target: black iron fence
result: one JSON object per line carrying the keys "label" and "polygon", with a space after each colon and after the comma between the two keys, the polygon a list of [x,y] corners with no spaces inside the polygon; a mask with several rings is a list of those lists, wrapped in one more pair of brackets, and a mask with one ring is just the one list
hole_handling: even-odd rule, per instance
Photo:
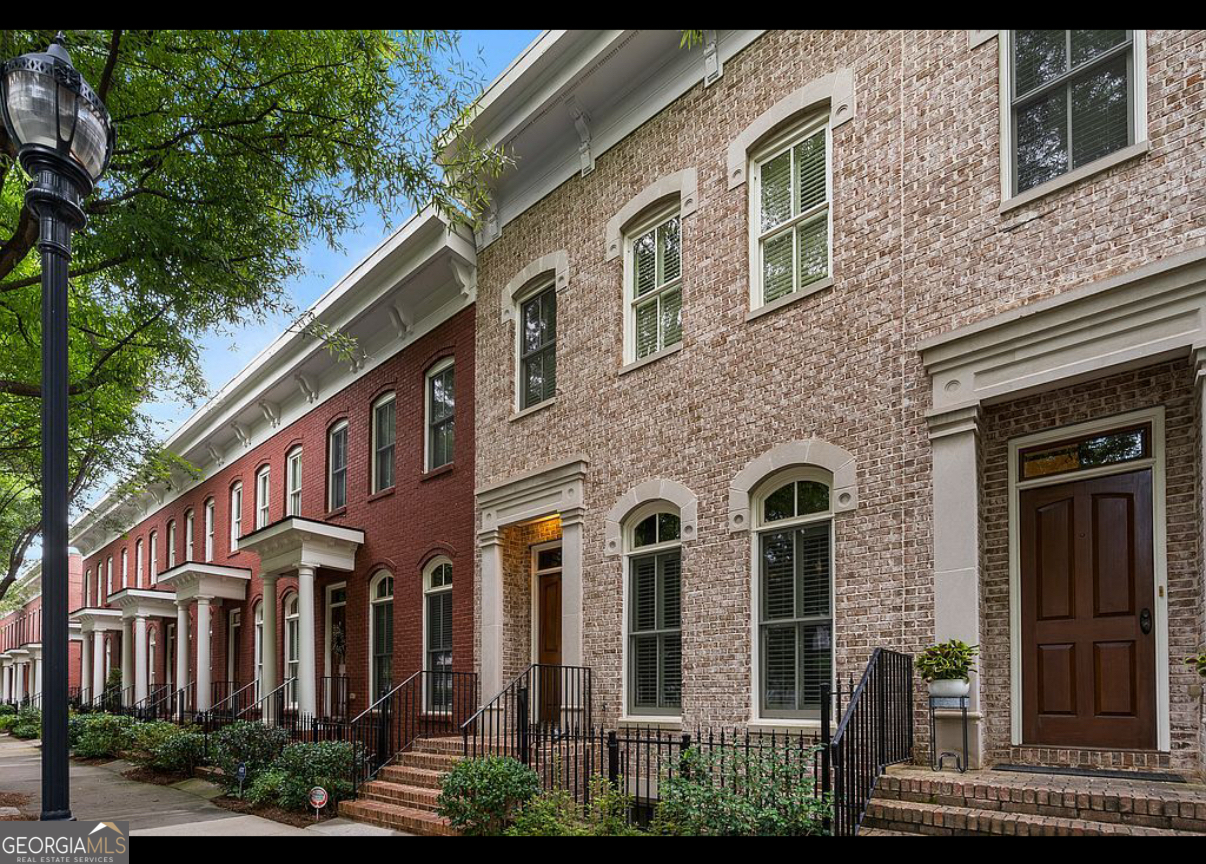
{"label": "black iron fence", "polygon": [[327,676],[319,679],[318,708],[324,717],[334,720],[345,720],[349,718],[350,700],[350,682],[347,676]]}
{"label": "black iron fence", "polygon": [[590,668],[533,664],[513,680],[490,702],[471,715],[460,727],[465,757],[470,758],[482,755],[510,755],[537,768],[557,754],[552,751],[580,743],[592,728],[592,676]]}
{"label": "black iron fence", "polygon": [[346,738],[353,746],[352,780],[354,788],[376,776],[380,769],[410,747],[417,738],[456,734],[477,708],[479,696],[478,677],[475,672],[419,671],[387,693],[349,723]]}

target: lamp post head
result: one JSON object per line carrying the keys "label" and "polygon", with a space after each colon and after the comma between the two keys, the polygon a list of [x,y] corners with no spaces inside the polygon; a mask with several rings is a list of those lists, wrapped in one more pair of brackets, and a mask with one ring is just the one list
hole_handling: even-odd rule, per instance
{"label": "lamp post head", "polygon": [[8,134],[16,144],[22,165],[32,174],[49,162],[72,178],[83,196],[88,194],[107,167],[114,145],[114,129],[108,112],[99,97],[72,64],[65,46],[65,35],[60,31],[45,52],[28,53],[0,65],[0,108]]}

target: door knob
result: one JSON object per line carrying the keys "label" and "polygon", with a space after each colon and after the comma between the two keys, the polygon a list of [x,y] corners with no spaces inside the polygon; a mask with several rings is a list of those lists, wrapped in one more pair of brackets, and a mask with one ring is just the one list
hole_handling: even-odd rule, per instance
{"label": "door knob", "polygon": [[1139,618],[1141,632],[1146,635],[1151,633],[1152,625],[1152,617],[1151,610],[1145,607],[1141,612]]}

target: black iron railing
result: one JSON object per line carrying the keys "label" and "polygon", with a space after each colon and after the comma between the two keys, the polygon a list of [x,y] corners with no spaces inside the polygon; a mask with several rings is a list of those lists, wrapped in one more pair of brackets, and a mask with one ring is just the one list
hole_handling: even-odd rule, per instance
{"label": "black iron railing", "polygon": [[392,689],[349,723],[347,740],[353,744],[353,758],[352,781],[355,788],[370,780],[399,754],[409,749],[417,738],[455,734],[474,712],[478,703],[478,676],[474,672],[418,671],[401,684]]}
{"label": "black iron railing", "polygon": [[209,704],[212,708],[228,700],[231,695],[240,690],[243,686],[239,681],[215,681],[210,683],[210,697]]}
{"label": "black iron railing", "polygon": [[349,695],[350,691],[349,678],[345,676],[327,676],[320,679],[318,710],[326,718],[333,720],[348,720],[350,702]]}
{"label": "black iron railing", "polygon": [[593,696],[591,668],[533,664],[506,686],[501,692],[464,722],[460,727],[465,758],[493,755],[509,755],[536,770],[546,788],[584,789],[593,769],[589,756],[593,714]]}
{"label": "black iron railing", "polygon": [[169,687],[165,685],[155,685],[150,688],[146,697],[135,704],[132,712],[135,717],[144,720],[162,719],[156,715],[156,708],[169,693]]}
{"label": "black iron railing", "polygon": [[912,759],[914,739],[913,696],[913,662],[911,656],[878,648],[873,653],[860,681],[851,695],[835,731],[831,734],[827,715],[822,721],[823,757],[822,773],[823,793],[832,794],[833,806],[832,833],[839,836],[857,835],[879,778],[887,766]]}
{"label": "black iron railing", "polygon": [[237,712],[234,718],[240,720],[258,720],[275,725],[284,722],[286,711],[289,706],[288,700],[297,682],[297,678],[289,678],[276,688]]}

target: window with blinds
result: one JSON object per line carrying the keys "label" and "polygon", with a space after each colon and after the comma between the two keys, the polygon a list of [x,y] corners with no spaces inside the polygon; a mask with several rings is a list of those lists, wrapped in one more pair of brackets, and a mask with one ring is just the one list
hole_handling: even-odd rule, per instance
{"label": "window with blinds", "polygon": [[681,219],[676,205],[673,215],[661,214],[646,228],[639,228],[629,247],[630,260],[628,268],[630,275],[629,312],[632,352],[631,360],[640,360],[682,342],[682,276]]}
{"label": "window with blinds", "polygon": [[300,516],[302,504],[302,487],[303,451],[298,448],[288,453],[286,469],[287,487],[286,516]]}
{"label": "window with blinds", "polygon": [[371,596],[371,624],[370,641],[372,649],[371,656],[371,675],[372,685],[371,702],[375,702],[387,694],[392,688],[393,616],[393,604],[394,582],[392,576],[382,575],[372,583]]}
{"label": "window with blinds", "polygon": [[373,413],[373,493],[394,487],[396,425],[395,416],[395,399],[392,393],[375,402]]}
{"label": "window with blinds", "polygon": [[754,205],[756,209],[757,271],[760,287],[755,303],[759,306],[789,295],[830,276],[830,191],[827,125],[814,123],[774,144],[755,160]]}
{"label": "window with blinds", "polygon": [[534,406],[554,397],[556,392],[556,307],[557,301],[555,287],[549,286],[521,304],[520,327],[520,362],[521,410]]}
{"label": "window with blinds", "polygon": [[1014,194],[1021,193],[1128,146],[1135,141],[1134,114],[1134,30],[1013,30],[1010,36],[1011,80],[1011,118],[1014,147]]}
{"label": "window with blinds", "polygon": [[681,549],[677,547],[681,534],[680,518],[676,513],[660,512],[641,519],[632,529],[630,544],[632,551],[629,561],[630,608],[629,623],[629,709],[631,714],[676,715],[681,711],[682,676],[681,626]]}
{"label": "window with blinds", "polygon": [[341,509],[347,505],[347,443],[348,427],[346,422],[342,422],[329,431],[328,450],[328,510],[333,511]]}
{"label": "window with blinds", "polygon": [[455,415],[455,382],[453,365],[449,362],[430,373],[428,379],[427,415],[428,419],[428,471],[452,463],[454,455]]}
{"label": "window with blinds", "polygon": [[443,561],[432,568],[427,579],[426,614],[426,671],[430,672],[427,690],[427,707],[429,711],[450,712],[452,707],[452,662],[453,658],[452,565]]}

